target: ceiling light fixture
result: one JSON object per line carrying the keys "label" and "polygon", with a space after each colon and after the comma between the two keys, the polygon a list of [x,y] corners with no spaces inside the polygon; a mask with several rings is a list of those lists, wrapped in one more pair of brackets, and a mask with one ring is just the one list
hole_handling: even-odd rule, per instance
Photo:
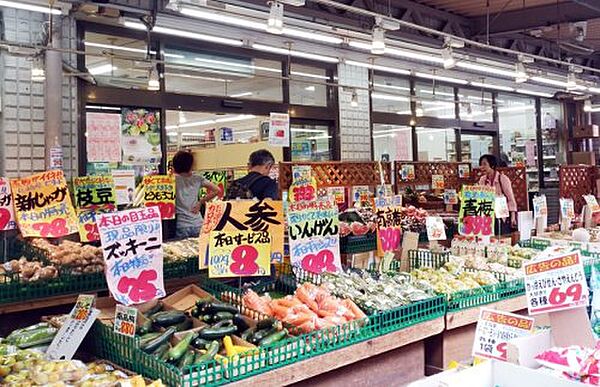
{"label": "ceiling light fixture", "polygon": [[519,61],[515,63],[515,83],[522,83],[526,82],[529,78],[526,68],[523,62]]}
{"label": "ceiling light fixture", "polygon": [[116,67],[111,64],[104,64],[96,66],[88,68],[88,72],[92,75],[100,75],[108,73],[110,73],[115,70],[117,70],[117,67]]}
{"label": "ceiling light fixture", "polygon": [[408,70],[402,69],[384,66],[367,63],[349,60],[345,60],[345,64],[361,67],[367,68],[380,71],[403,75],[409,75],[412,73]]}
{"label": "ceiling light fixture", "polygon": [[358,103],[359,104],[357,91],[354,89],[352,93],[350,104],[353,107],[358,107]]}
{"label": "ceiling light fixture", "polygon": [[504,76],[512,79],[515,75],[514,71],[510,70],[500,69],[502,68],[488,66],[472,62],[466,62],[460,61],[456,63],[456,67],[474,71],[479,72],[497,75]]}
{"label": "ceiling light fixture", "polygon": [[[242,40],[232,39],[219,37],[176,29],[159,26],[155,26],[152,30],[153,32],[161,34],[182,37],[197,40],[239,47],[244,44]],[[124,27],[146,31],[146,26],[142,23],[125,20],[123,23]]]}
{"label": "ceiling light fixture", "polygon": [[567,86],[567,82],[557,79],[550,78],[539,76],[532,76],[531,79],[532,81],[536,82],[553,86],[563,87],[566,88]]}
{"label": "ceiling light fixture", "polygon": [[281,48],[260,44],[253,43],[251,48],[261,51],[269,52],[284,55],[289,55],[295,57],[299,57],[307,59],[329,63],[339,63],[339,59],[334,57],[327,56],[316,54],[309,53],[285,48]]}
{"label": "ceiling light fixture", "polygon": [[465,85],[469,83],[468,81],[461,79],[449,77],[426,73],[418,72],[416,72],[415,75],[416,77],[434,80],[436,80],[444,82],[460,84]]}
{"label": "ceiling light fixture", "polygon": [[566,88],[569,92],[570,91],[578,89],[577,77],[576,77],[575,73],[570,71],[567,76],[567,81]]}
{"label": "ceiling light fixture", "polygon": [[149,70],[148,83],[147,90],[152,91],[157,91],[160,89],[160,85],[159,76],[157,68],[155,64],[152,64],[152,66]]}
{"label": "ceiling light fixture", "polygon": [[409,97],[393,95],[386,94],[373,92],[372,94],[371,92],[371,97],[372,99],[385,100],[403,102],[410,102],[410,98]]}
{"label": "ceiling light fixture", "polygon": [[33,58],[32,62],[31,71],[31,80],[35,82],[40,82],[45,80],[45,72],[43,59],[41,54]]}
{"label": "ceiling light fixture", "polygon": [[549,93],[536,91],[524,89],[517,89],[516,92],[522,94],[526,94],[536,96],[544,97],[548,98],[552,98],[554,95]]}
{"label": "ceiling light fixture", "polygon": [[283,34],[283,20],[284,8],[283,4],[282,4],[277,1],[270,1],[270,7],[269,18],[268,16],[266,31],[270,33],[279,35]]}
{"label": "ceiling light fixture", "polygon": [[242,97],[249,96],[253,95],[253,92],[243,92],[239,93],[230,95],[230,97],[234,98],[238,98]]}
{"label": "ceiling light fixture", "polygon": [[62,11],[59,9],[52,8],[48,6],[44,6],[14,1],[0,1],[0,7],[6,7],[24,10],[36,12],[49,14],[56,15],[62,15]]}
{"label": "ceiling light fixture", "polygon": [[443,61],[443,67],[446,69],[450,69],[456,66],[456,61],[453,55],[453,53],[452,48],[448,45],[442,49],[441,54]]}
{"label": "ceiling light fixture", "polygon": [[473,86],[495,90],[503,91],[514,92],[514,88],[506,86],[490,84],[481,82],[475,82],[473,81],[469,83]]}
{"label": "ceiling light fixture", "polygon": [[[137,48],[107,44],[92,42],[85,41],[84,44],[87,47],[104,48],[112,50],[117,50],[129,52],[139,53],[146,54],[148,49]],[[185,57],[182,55],[167,53],[162,54],[166,57],[170,57],[175,58],[182,59]],[[156,55],[156,51],[151,50],[149,54]]]}
{"label": "ceiling light fixture", "polygon": [[372,34],[371,53],[377,55],[384,55],[386,46],[385,43],[385,29],[381,26],[382,22],[382,18],[377,18],[376,21],[374,28],[373,26]]}

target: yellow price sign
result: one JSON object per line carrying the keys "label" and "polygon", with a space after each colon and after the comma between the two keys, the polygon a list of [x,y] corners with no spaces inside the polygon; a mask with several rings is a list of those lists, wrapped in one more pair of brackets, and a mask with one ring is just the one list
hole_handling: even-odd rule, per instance
{"label": "yellow price sign", "polygon": [[209,253],[208,270],[210,278],[232,277],[239,276],[261,276],[270,275],[270,271],[271,235],[266,231],[248,231],[226,232],[213,231],[210,235],[209,244]]}

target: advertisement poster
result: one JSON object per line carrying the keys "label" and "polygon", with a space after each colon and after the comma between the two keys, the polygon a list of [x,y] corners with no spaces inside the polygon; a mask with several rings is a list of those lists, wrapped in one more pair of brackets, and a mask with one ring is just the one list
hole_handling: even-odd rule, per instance
{"label": "advertisement poster", "polygon": [[208,263],[208,251],[210,234],[214,231],[230,232],[249,231],[265,231],[270,234],[271,242],[271,262],[279,262],[283,261],[283,247],[284,227],[283,206],[282,201],[277,201],[266,199],[261,201],[247,200],[223,201],[216,201],[207,203],[204,221],[200,236],[200,268],[205,268]]}
{"label": "advertisement poster", "polygon": [[458,175],[460,179],[466,179],[470,177],[471,169],[471,168],[470,164],[459,164],[458,167]]}
{"label": "advertisement poster", "polygon": [[269,145],[278,146],[289,147],[290,143],[290,119],[289,114],[285,113],[270,113],[269,128]]}
{"label": "advertisement poster", "polygon": [[123,156],[122,162],[129,165],[142,164],[154,164],[160,162],[162,154],[161,149],[160,120],[160,111],[149,111],[145,109],[133,109],[124,108],[121,117],[121,144]]}
{"label": "advertisement poster", "polygon": [[115,211],[117,206],[114,181],[111,175],[98,175],[92,176],[77,177],[73,178],[73,186],[75,195],[75,204],[79,225],[79,231],[81,242],[88,242],[100,240],[95,219],[96,214]]}
{"label": "advertisement poster", "polygon": [[86,115],[86,144],[87,158],[88,162],[121,162],[121,114],[109,113],[100,113],[88,112]]}
{"label": "advertisement poster", "polygon": [[312,170],[311,166],[305,166],[301,165],[292,167],[292,183],[289,189],[289,199],[291,202],[308,201],[313,201],[317,199],[317,186],[316,181],[312,175]]}
{"label": "advertisement poster", "polygon": [[454,205],[458,204],[458,196],[456,190],[457,189],[445,189],[444,192],[444,204],[449,205]]}
{"label": "advertisement poster", "polygon": [[506,347],[508,342],[513,339],[531,334],[535,319],[503,311],[483,308],[481,308],[479,317],[476,328],[472,351],[472,356],[482,358],[495,359],[503,361],[507,361],[507,351]]}
{"label": "advertisement poster", "polygon": [[415,179],[415,169],[414,165],[410,164],[403,164],[405,165],[401,165],[401,179],[404,181],[410,181]]}
{"label": "advertisement poster", "polygon": [[40,173],[24,178],[10,180],[16,218],[20,230],[23,237],[60,237],[78,232],[78,222],[63,172],[59,170],[53,170]]}
{"label": "advertisement poster", "polygon": [[548,215],[547,203],[545,194],[540,196],[537,196],[533,198],[533,208],[534,218],[536,219]]}
{"label": "advertisement poster", "polygon": [[432,175],[432,189],[437,190],[443,190],[445,186],[444,180],[444,176],[442,175]]}
{"label": "advertisement poster", "polygon": [[133,170],[118,169],[111,172],[115,186],[116,197],[118,205],[127,205],[132,203],[134,198],[135,188],[135,171]]}
{"label": "advertisement poster", "polygon": [[143,202],[145,207],[158,207],[161,215],[161,219],[175,219],[175,175],[148,175],[143,177],[144,197]]}
{"label": "advertisement poster", "polygon": [[493,187],[473,185],[475,186],[464,186],[461,195],[461,202],[459,214],[459,234],[469,236],[490,236],[494,234],[494,213],[495,199],[496,195]]}
{"label": "advertisement poster", "polygon": [[589,305],[589,292],[584,272],[584,267],[579,252],[572,252],[565,255],[551,257],[526,263],[524,267],[525,273],[525,285],[529,314],[532,315],[571,309]]}
{"label": "advertisement poster", "polygon": [[346,203],[346,192],[345,187],[327,187],[327,195],[331,197],[338,206],[343,205]]}
{"label": "advertisement poster", "polygon": [[[203,177],[210,181],[218,187],[219,191],[217,198],[221,200],[225,197],[226,193],[227,183],[227,170],[216,170],[214,171],[206,171],[202,173]],[[200,190],[200,197],[204,197],[206,194],[206,190],[203,186]]]}
{"label": "advertisement poster", "polygon": [[428,240],[431,241],[446,240],[445,226],[441,217],[428,216],[426,219],[426,225]]}
{"label": "advertisement poster", "polygon": [[301,268],[306,271],[319,274],[323,272],[335,272],[341,270],[341,263],[339,237],[338,206],[331,201],[314,201],[301,203],[290,203],[287,214],[290,256],[292,266]]}
{"label": "advertisement poster", "polygon": [[98,214],[97,221],[103,254],[106,266],[105,272],[108,285],[111,294],[117,302],[126,305],[139,304],[166,296],[163,278],[162,224],[158,207],[146,207],[107,214]]}
{"label": "advertisement poster", "polygon": [[244,231],[227,232],[217,231],[211,232],[209,240],[209,251],[208,270],[209,278],[218,278],[242,276],[265,276],[270,275],[270,261],[271,237],[268,231]]}
{"label": "advertisement poster", "polygon": [[10,184],[9,180],[6,178],[0,178],[0,231],[5,231],[14,229],[17,227],[16,222],[13,205]]}
{"label": "advertisement poster", "polygon": [[370,186],[352,186],[351,191],[351,195],[352,203],[359,202],[368,202],[372,199],[371,198],[373,195],[369,187]]}
{"label": "advertisement poster", "polygon": [[401,202],[402,197],[399,195],[393,197],[375,199],[375,211],[377,227],[377,251],[379,256],[383,256],[386,252],[395,251],[400,247],[402,233],[401,228],[402,211]]}

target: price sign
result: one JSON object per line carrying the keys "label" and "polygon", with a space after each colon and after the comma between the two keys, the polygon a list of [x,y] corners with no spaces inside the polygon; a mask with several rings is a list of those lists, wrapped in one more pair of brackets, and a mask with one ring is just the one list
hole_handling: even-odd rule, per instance
{"label": "price sign", "polygon": [[505,196],[499,196],[495,198],[495,203],[494,210],[496,218],[500,219],[504,219],[509,217],[510,215],[506,198]]}
{"label": "price sign", "polygon": [[597,201],[596,197],[593,195],[583,195],[584,199],[589,208],[591,213],[593,214],[597,212],[600,212],[600,206]]}
{"label": "price sign", "polygon": [[[205,178],[217,186],[219,190],[217,198],[221,200],[225,197],[227,184],[227,171],[223,170],[218,171],[207,171],[203,172],[203,177]],[[206,189],[203,187],[201,187],[199,197],[204,197],[206,194]]]}
{"label": "price sign", "polygon": [[445,189],[444,192],[444,204],[449,205],[453,205],[458,204],[458,198],[457,193],[455,189]]}
{"label": "price sign", "polygon": [[540,196],[537,196],[533,198],[534,214],[534,219],[549,215],[548,214],[547,203],[545,194]]}
{"label": "price sign", "polygon": [[574,202],[573,199],[563,198],[559,199],[561,211],[561,217],[564,219],[573,219],[575,216],[574,206]]}
{"label": "price sign", "polygon": [[289,197],[291,202],[308,201],[316,200],[317,196],[317,185],[315,180],[312,175],[312,170],[311,166],[303,165],[292,167],[292,183],[289,190]]}
{"label": "price sign", "polygon": [[315,201],[306,203],[291,203],[287,213],[287,217],[290,253],[290,260],[292,265],[312,273],[333,272],[341,270],[341,261],[339,243],[339,231],[338,208],[336,204],[330,201]]}
{"label": "price sign", "polygon": [[116,210],[117,201],[114,180],[111,175],[95,175],[91,176],[77,177],[73,178],[73,184],[75,195],[75,203],[79,225],[80,241],[85,242],[96,241],[100,239],[95,220],[96,213],[108,213]]}
{"label": "price sign", "polygon": [[162,228],[159,210],[157,207],[148,207],[98,215],[97,220],[103,254],[106,265],[105,274],[109,289],[113,297],[121,304],[128,305],[146,302],[166,295],[163,278]]}
{"label": "price sign", "polygon": [[445,186],[444,180],[444,176],[442,175],[432,175],[432,189],[437,190],[443,190]]}
{"label": "price sign", "polygon": [[461,204],[459,214],[459,231],[461,235],[476,236],[489,236],[493,235],[494,225],[494,220],[495,190],[493,187],[474,185],[476,186],[464,186],[461,196]]}
{"label": "price sign", "polygon": [[508,341],[515,338],[525,336],[530,334],[533,328],[534,319],[506,312],[482,308],[478,319],[472,351],[472,355],[476,357],[501,360],[506,362],[507,358],[506,348]]}
{"label": "price sign", "polygon": [[271,239],[270,234],[266,231],[244,231],[230,232],[214,231],[210,233],[209,246],[209,253],[208,272],[210,278],[216,278],[240,276],[261,276],[270,275],[270,257]]}
{"label": "price sign", "polygon": [[61,170],[53,170],[40,173],[24,178],[11,180],[11,187],[16,217],[19,228],[23,237],[59,237],[78,232],[78,225],[75,210],[72,204],[66,180]]}
{"label": "price sign", "polygon": [[14,229],[16,228],[16,222],[12,200],[11,189],[9,180],[6,178],[0,178],[0,231],[4,231]]}
{"label": "price sign", "polygon": [[470,164],[459,164],[458,167],[458,175],[460,179],[465,179],[469,178],[471,170],[471,168]]}
{"label": "price sign", "polygon": [[386,252],[399,250],[402,234],[401,228],[402,214],[401,201],[399,205],[393,196],[389,198],[378,198],[375,203],[376,210],[375,210],[377,229],[377,235],[378,255],[383,256]]}
{"label": "price sign", "polygon": [[368,202],[372,199],[371,198],[373,195],[370,190],[369,186],[353,186],[352,189],[352,203],[358,202],[361,203]]}
{"label": "price sign", "polygon": [[404,164],[406,165],[401,165],[401,179],[405,181],[410,181],[415,179],[415,169],[414,165],[410,164]]}
{"label": "price sign", "polygon": [[559,256],[555,256],[525,264],[525,283],[529,314],[531,315],[570,309],[589,305],[589,294],[582,261],[578,251]]}
{"label": "price sign", "polygon": [[114,332],[122,335],[130,337],[134,337],[135,335],[137,316],[137,309],[133,307],[128,307],[123,305],[117,304],[115,312]]}
{"label": "price sign", "polygon": [[143,178],[144,194],[144,206],[149,207],[157,206],[159,208],[161,219],[175,219],[175,175],[148,175]]}
{"label": "price sign", "polygon": [[332,197],[334,201],[337,205],[342,205],[346,203],[346,192],[344,187],[329,187],[328,186],[327,191],[328,196]]}
{"label": "price sign", "polygon": [[430,241],[441,240],[446,240],[445,226],[441,217],[436,217],[428,216],[426,219],[426,225],[428,238]]}

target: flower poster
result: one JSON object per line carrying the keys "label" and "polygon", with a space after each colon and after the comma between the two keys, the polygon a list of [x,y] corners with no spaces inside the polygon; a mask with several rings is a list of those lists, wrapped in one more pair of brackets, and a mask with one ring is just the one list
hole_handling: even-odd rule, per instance
{"label": "flower poster", "polygon": [[151,111],[144,109],[123,109],[121,120],[121,144],[124,164],[154,164],[160,162],[161,155],[160,113],[157,111]]}

